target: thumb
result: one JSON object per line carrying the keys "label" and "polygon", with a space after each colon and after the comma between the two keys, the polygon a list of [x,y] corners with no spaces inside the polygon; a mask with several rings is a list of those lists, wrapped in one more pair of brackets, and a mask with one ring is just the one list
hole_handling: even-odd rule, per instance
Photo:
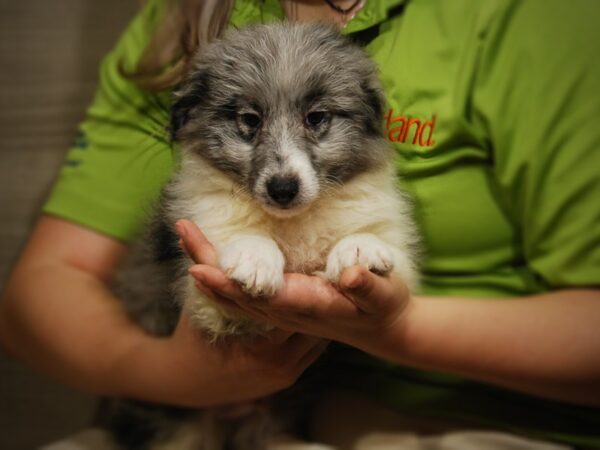
{"label": "thumb", "polygon": [[218,255],[216,250],[199,228],[192,222],[185,219],[181,219],[176,222],[175,227],[182,241],[183,247],[193,261],[197,264],[203,264],[218,267]]}
{"label": "thumb", "polygon": [[343,272],[339,282],[339,285],[343,293],[361,310],[368,313],[384,313],[391,309],[396,309],[401,302],[405,302],[408,296],[408,290],[405,284],[397,278],[380,276],[373,273],[363,266],[352,266]]}

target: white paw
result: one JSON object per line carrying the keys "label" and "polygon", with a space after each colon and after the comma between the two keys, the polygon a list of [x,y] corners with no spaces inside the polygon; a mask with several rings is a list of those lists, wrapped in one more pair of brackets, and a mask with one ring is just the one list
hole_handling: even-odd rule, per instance
{"label": "white paw", "polygon": [[244,236],[236,239],[230,243],[221,251],[220,262],[221,267],[228,277],[238,282],[243,290],[253,296],[272,296],[283,286],[283,273],[285,262],[284,257],[274,241],[268,238],[260,236]]}
{"label": "white paw", "polygon": [[389,274],[394,268],[394,254],[390,246],[372,234],[356,234],[345,237],[337,243],[328,255],[325,273],[326,278],[333,283],[337,283],[343,271],[350,266],[359,265],[364,266],[373,272],[379,274]]}

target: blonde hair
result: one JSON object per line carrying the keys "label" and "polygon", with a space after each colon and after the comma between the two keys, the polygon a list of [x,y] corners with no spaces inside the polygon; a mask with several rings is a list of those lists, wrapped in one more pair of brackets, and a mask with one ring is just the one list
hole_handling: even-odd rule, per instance
{"label": "blonde hair", "polygon": [[159,91],[174,87],[182,80],[189,67],[194,54],[201,48],[213,39],[221,35],[227,26],[235,0],[169,0],[164,16],[141,57],[133,71],[128,72],[122,69],[125,76],[144,89],[151,91]]}

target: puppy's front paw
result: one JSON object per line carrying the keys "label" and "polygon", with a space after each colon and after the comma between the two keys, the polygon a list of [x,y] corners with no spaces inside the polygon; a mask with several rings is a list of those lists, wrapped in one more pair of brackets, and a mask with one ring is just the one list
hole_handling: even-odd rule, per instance
{"label": "puppy's front paw", "polygon": [[385,243],[374,235],[370,234],[354,234],[346,237],[339,241],[331,251],[327,259],[325,274],[326,278],[333,283],[337,283],[343,271],[347,268],[354,265],[366,266],[371,271],[375,273],[384,275],[390,273],[394,268],[394,254],[390,246]]}
{"label": "puppy's front paw", "polygon": [[221,251],[220,264],[222,269],[230,279],[235,280],[245,292],[253,296],[272,296],[283,286],[283,273],[285,262],[284,257],[274,241],[268,238],[260,236],[242,236],[229,244]]}

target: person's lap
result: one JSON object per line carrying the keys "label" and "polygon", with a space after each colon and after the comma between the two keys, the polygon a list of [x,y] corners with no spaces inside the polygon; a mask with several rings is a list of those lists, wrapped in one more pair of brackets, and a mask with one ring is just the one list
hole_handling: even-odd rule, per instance
{"label": "person's lap", "polygon": [[[515,450],[570,450],[567,446],[529,439],[494,430],[479,429],[472,424],[437,420],[400,414],[365,398],[341,392],[332,392],[324,397],[315,411],[311,425],[312,436],[315,441],[326,445],[302,443],[287,439],[274,443],[268,450]],[[44,447],[38,450],[116,450],[107,433],[99,429],[87,429],[78,434]]]}
{"label": "person's lap", "polygon": [[332,392],[321,401],[315,412],[311,425],[313,438],[317,441],[325,443],[339,450],[567,450],[571,447],[516,436],[505,432],[480,428],[473,424],[456,421],[446,421],[401,414],[384,407],[369,399],[344,392]]}

